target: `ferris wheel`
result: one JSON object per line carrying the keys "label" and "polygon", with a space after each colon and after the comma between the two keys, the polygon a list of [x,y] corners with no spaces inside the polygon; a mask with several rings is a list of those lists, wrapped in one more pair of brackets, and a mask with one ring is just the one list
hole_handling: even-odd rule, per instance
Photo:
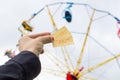
{"label": "ferris wheel", "polygon": [[[28,20],[24,20],[21,25],[18,29],[21,33],[23,35],[27,35],[32,33],[49,31],[54,36],[55,40],[53,44],[49,44],[45,46],[45,52],[40,59],[41,59],[42,67],[42,71],[40,75],[46,77],[45,73],[50,75],[48,76],[52,76],[51,79],[51,80],[55,80],[53,79],[52,79],[54,76],[58,80],[57,78],[60,77],[60,80],[108,80],[112,80],[110,74],[108,74],[114,70],[112,74],[114,74],[113,76],[120,73],[120,63],[119,59],[120,55],[120,49],[117,47],[120,47],[120,38],[119,40],[120,34],[120,27],[119,29],[120,22],[119,18],[115,16],[111,13],[110,12],[94,8],[88,4],[81,3],[67,2],[57,2],[59,3],[55,3],[49,4],[45,6],[31,16]],[[38,75],[38,80],[43,80]],[[48,80],[48,77],[45,79]]]}

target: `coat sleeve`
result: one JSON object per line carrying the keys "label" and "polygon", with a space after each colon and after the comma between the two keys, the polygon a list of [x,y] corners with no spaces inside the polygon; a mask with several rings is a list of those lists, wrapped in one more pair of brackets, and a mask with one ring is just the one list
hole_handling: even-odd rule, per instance
{"label": "coat sleeve", "polygon": [[22,51],[22,52],[13,58],[11,59],[3,65],[1,66],[0,67],[0,80],[32,80],[39,74],[41,69],[41,65],[39,59],[36,55],[31,52],[27,51]]}

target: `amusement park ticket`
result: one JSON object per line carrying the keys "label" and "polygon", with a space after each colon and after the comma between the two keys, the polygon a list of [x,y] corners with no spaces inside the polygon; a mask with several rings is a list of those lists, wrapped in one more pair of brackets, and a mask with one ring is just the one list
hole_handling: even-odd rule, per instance
{"label": "amusement park ticket", "polygon": [[69,45],[74,44],[72,36],[68,29],[65,27],[65,26],[61,28],[54,33],[52,34],[54,38],[53,45],[54,47],[65,46]]}

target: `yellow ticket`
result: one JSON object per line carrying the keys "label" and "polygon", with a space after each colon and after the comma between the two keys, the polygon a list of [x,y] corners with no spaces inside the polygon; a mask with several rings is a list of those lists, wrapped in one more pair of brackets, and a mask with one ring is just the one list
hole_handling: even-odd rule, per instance
{"label": "yellow ticket", "polygon": [[54,38],[53,45],[55,47],[65,46],[69,45],[74,44],[73,39],[71,34],[65,26],[61,28],[54,33],[52,34]]}

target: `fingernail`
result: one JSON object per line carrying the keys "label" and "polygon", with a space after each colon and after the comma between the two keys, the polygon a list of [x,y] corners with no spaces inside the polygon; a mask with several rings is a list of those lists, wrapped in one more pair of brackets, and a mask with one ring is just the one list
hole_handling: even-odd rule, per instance
{"label": "fingernail", "polygon": [[51,35],[51,33],[49,32],[46,33],[49,35]]}
{"label": "fingernail", "polygon": [[54,39],[53,35],[52,37],[51,35],[51,41],[55,40]]}

